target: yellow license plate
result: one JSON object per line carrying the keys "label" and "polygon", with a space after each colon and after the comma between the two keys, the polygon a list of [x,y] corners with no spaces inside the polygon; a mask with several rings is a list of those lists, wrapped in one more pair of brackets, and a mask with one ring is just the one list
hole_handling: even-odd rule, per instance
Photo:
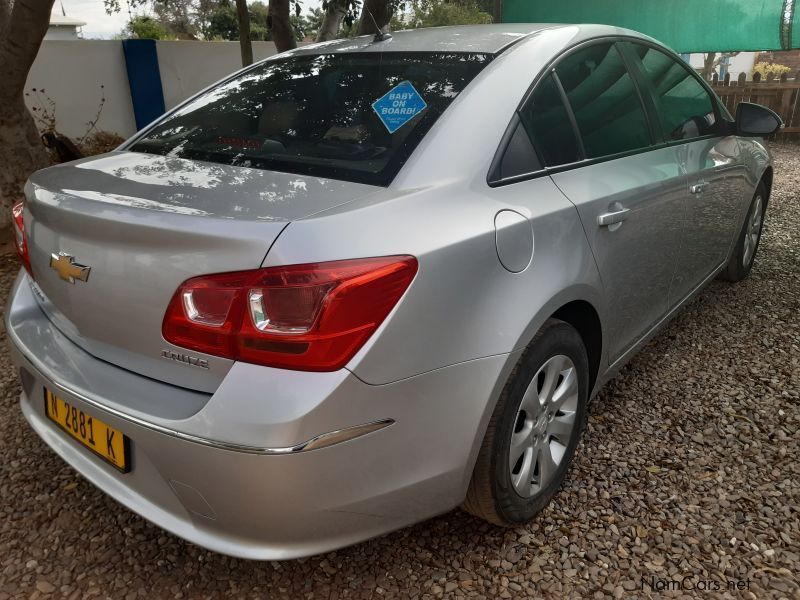
{"label": "yellow license plate", "polygon": [[129,441],[121,432],[65,401],[45,388],[46,415],[69,435],[123,472],[128,472],[130,468],[129,453]]}

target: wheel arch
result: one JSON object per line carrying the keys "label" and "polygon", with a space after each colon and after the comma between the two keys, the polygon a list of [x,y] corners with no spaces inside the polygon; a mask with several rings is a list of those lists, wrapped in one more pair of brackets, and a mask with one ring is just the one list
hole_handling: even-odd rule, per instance
{"label": "wheel arch", "polygon": [[603,337],[602,324],[598,312],[590,302],[583,300],[573,300],[560,307],[552,314],[550,318],[558,319],[568,323],[577,330],[582,339],[587,352],[589,362],[590,392],[593,390],[599,375],[603,352]]}
{"label": "wheel arch", "polygon": [[586,281],[566,287],[539,306],[517,343],[515,350],[522,351],[529,346],[547,320],[553,318],[567,322],[578,331],[586,347],[590,368],[590,394],[594,392],[594,387],[603,375],[607,357],[608,333],[605,329],[606,304],[601,281],[597,272],[596,279],[592,281]]}
{"label": "wheel arch", "polygon": [[772,165],[768,165],[765,169],[760,178],[759,181],[764,183],[767,191],[767,195],[766,202],[768,205],[771,194],[773,182],[774,171]]}

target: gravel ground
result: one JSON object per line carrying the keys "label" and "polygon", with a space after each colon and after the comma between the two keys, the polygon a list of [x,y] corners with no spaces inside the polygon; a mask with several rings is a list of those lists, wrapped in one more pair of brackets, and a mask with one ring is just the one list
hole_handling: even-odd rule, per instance
{"label": "gravel ground", "polygon": [[[736,286],[715,282],[599,394],[591,406],[588,429],[567,483],[550,507],[530,526],[513,530],[496,529],[459,511],[365,543],[316,558],[280,563],[247,562],[213,554],[166,533],[118,505],[63,464],[26,425],[16,404],[19,389],[2,342],[0,374],[0,597],[194,598],[223,596],[296,598],[496,596],[657,597],[665,593],[652,590],[672,580],[670,596],[800,598],[800,331],[800,259],[798,241],[800,226],[800,146],[776,145],[777,177],[759,255],[750,279]],[[0,296],[4,297],[16,269],[12,258],[0,257]],[[739,583],[744,589],[731,591],[726,585]]]}

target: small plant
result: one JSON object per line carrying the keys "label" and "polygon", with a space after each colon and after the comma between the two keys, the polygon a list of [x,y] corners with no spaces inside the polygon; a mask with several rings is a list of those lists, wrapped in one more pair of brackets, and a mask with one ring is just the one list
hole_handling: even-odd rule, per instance
{"label": "small plant", "polygon": [[25,92],[24,96],[28,99],[31,106],[31,112],[38,128],[41,133],[54,132],[56,127],[56,107],[55,102],[43,89],[32,88],[30,92]]}
{"label": "small plant", "polygon": [[56,102],[42,89],[33,88],[24,94],[28,101],[33,117],[42,137],[42,141],[48,151],[53,162],[58,163],[76,159],[84,155],[99,154],[113,149],[124,140],[115,134],[98,130],[97,125],[100,119],[106,100],[104,89],[104,85],[100,84],[100,99],[94,116],[86,124],[87,130],[75,142],[66,136],[58,132],[56,128]]}
{"label": "small plant", "polygon": [[79,146],[84,144],[84,143],[96,127],[102,112],[106,100],[104,90],[104,85],[100,84],[101,98],[94,118],[87,122],[87,130],[81,138],[77,142]]}
{"label": "small plant", "polygon": [[753,70],[753,74],[758,73],[761,77],[762,80],[768,80],[771,76],[776,79],[780,78],[784,73],[788,73],[790,71],[790,67],[776,63],[764,62],[759,62],[754,65]]}

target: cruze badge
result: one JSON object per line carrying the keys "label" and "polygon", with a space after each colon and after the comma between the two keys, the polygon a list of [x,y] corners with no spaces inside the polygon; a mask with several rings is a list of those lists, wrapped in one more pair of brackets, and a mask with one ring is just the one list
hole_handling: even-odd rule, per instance
{"label": "cruze badge", "polygon": [[60,252],[57,254],[51,254],[50,267],[56,271],[61,279],[70,283],[74,284],[76,280],[87,282],[91,267],[75,263],[74,256]]}
{"label": "cruze badge", "polygon": [[177,352],[165,349],[161,353],[161,357],[170,360],[190,366],[197,367],[208,370],[209,366],[208,360]]}

